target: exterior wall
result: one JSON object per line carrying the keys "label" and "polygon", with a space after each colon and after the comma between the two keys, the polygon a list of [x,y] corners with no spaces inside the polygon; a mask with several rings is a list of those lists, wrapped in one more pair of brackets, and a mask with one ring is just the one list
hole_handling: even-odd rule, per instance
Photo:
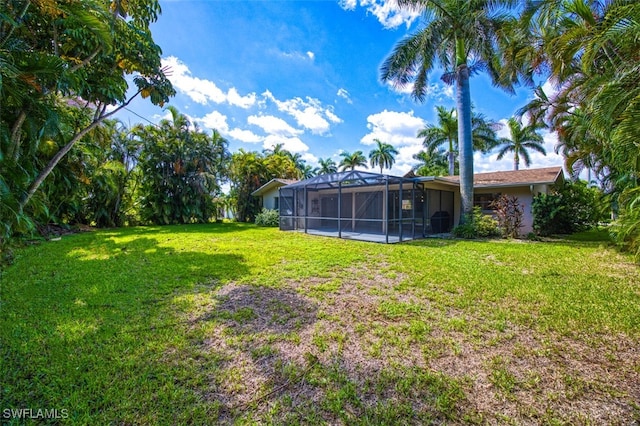
{"label": "exterior wall", "polygon": [[262,205],[264,208],[271,209],[276,209],[276,200],[279,196],[279,188],[275,188],[275,189],[265,193],[262,196]]}
{"label": "exterior wall", "polygon": [[[474,190],[474,194],[493,193],[499,193],[503,195],[515,196],[520,204],[523,205],[523,225],[520,231],[520,235],[527,235],[528,233],[533,231],[532,196],[530,187],[508,187],[504,188],[495,188],[489,189],[481,188]],[[487,214],[492,214],[493,210],[482,210]],[[544,191],[536,191],[536,193],[542,192]]]}

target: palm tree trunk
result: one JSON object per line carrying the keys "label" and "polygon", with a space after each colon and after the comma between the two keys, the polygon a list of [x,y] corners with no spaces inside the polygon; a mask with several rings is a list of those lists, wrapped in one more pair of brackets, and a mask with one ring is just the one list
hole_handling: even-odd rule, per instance
{"label": "palm tree trunk", "polygon": [[449,175],[452,176],[455,174],[455,154],[451,149],[448,153],[448,161],[449,171]]}
{"label": "palm tree trunk", "polygon": [[471,106],[469,79],[469,70],[467,64],[463,64],[458,66],[456,73],[456,99],[458,119],[458,130],[459,152],[460,174],[461,214],[460,223],[464,223],[472,213],[473,209],[473,156],[472,133]]}

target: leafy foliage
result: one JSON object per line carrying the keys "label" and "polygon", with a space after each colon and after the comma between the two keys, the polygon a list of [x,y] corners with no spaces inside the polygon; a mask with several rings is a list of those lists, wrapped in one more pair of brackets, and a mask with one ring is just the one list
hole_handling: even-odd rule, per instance
{"label": "leafy foliage", "polygon": [[279,212],[276,210],[263,208],[261,212],[256,216],[255,220],[255,224],[259,226],[270,227],[279,227]]}
{"label": "leafy foliage", "polygon": [[535,232],[544,236],[555,234],[568,234],[588,229],[595,226],[601,221],[606,219],[606,213],[603,207],[601,192],[596,188],[588,188],[586,182],[580,181],[576,182],[568,181],[548,194],[541,193],[535,196],[532,203],[533,215],[533,227]]}
{"label": "leafy foliage", "polygon": [[380,166],[380,173],[382,174],[384,168],[391,168],[395,162],[395,157],[399,152],[390,144],[382,142],[378,139],[374,139],[374,142],[376,142],[376,146],[371,152],[370,150],[369,156],[371,167]]}
{"label": "leafy foliage", "polygon": [[174,107],[168,107],[172,115],[172,120],[162,120],[159,127],[148,126],[141,132],[142,148],[139,158],[139,164],[141,171],[141,214],[144,221],[156,224],[169,224],[199,222],[206,222],[216,215],[217,210],[213,199],[221,194],[220,183],[225,176],[227,163],[229,159],[226,140],[215,130],[210,137],[192,126],[187,117],[181,114]]}
{"label": "leafy foliage", "polygon": [[481,208],[475,205],[472,215],[463,223],[453,228],[452,232],[455,237],[468,239],[483,238],[498,237],[502,235],[498,222],[495,219],[488,215],[483,214]]}
{"label": "leafy foliage", "polygon": [[612,224],[611,233],[617,244],[624,250],[631,252],[635,257],[636,261],[640,261],[640,188],[636,187],[623,194],[622,201],[623,208],[620,212],[619,218]]}
{"label": "leafy foliage", "polygon": [[[85,221],[93,218],[100,222],[115,224],[120,221],[113,216],[113,205],[102,206],[103,199],[95,198],[95,206],[106,207],[97,218],[86,214],[84,203],[88,195],[109,192],[120,184],[106,171],[91,182],[92,173],[105,164],[113,171],[116,164],[105,157],[94,163],[91,155],[104,148],[92,133],[102,122],[123,108],[137,96],[148,98],[156,105],[163,105],[175,92],[161,67],[159,46],[154,43],[149,26],[158,16],[161,8],[156,0],[144,0],[132,2],[74,1],[32,1],[8,0],[3,3],[0,15],[0,149],[0,218],[3,224],[1,239],[5,240],[15,233],[30,231],[36,224],[50,221]],[[128,93],[131,78],[137,88]]]}

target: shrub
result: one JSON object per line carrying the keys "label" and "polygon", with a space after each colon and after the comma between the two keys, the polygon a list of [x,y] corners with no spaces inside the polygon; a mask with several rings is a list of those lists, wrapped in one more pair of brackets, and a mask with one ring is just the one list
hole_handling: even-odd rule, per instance
{"label": "shrub", "polygon": [[611,231],[611,236],[621,249],[632,253],[635,257],[636,261],[640,261],[640,187],[637,187],[625,192],[621,198],[620,203],[620,214],[618,219],[612,224]]}
{"label": "shrub", "polygon": [[459,238],[464,238],[468,239],[479,238],[498,237],[502,235],[498,226],[498,222],[490,216],[483,214],[480,207],[476,206],[473,211],[473,213],[464,223],[454,227],[452,231],[453,235]]}
{"label": "shrub", "polygon": [[519,231],[522,226],[524,211],[524,207],[515,196],[503,195],[491,203],[491,208],[495,210],[499,227],[505,237],[516,238],[519,236]]}
{"label": "shrub", "polygon": [[593,227],[606,218],[606,214],[601,199],[601,194],[599,188],[588,188],[584,181],[572,182],[568,181],[549,194],[539,194],[534,197],[532,206],[533,212],[533,227],[536,233],[545,236],[553,234],[568,234],[589,229]]}
{"label": "shrub", "polygon": [[263,208],[261,212],[257,215],[255,220],[255,224],[259,226],[271,227],[275,227],[279,226],[279,212],[276,210],[274,210]]}

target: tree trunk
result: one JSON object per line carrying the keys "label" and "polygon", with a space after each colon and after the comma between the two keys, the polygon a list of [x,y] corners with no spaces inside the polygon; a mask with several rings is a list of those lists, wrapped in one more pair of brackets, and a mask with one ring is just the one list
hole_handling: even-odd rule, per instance
{"label": "tree trunk", "polygon": [[129,103],[141,93],[138,91],[128,100],[110,112],[104,115],[104,108],[101,114],[92,121],[90,125],[74,135],[72,139],[57,153],[52,158],[44,169],[40,172],[36,178],[31,184],[28,189],[19,202],[19,211],[22,212],[24,208],[28,203],[43,182],[63,157],[68,153],[78,140],[79,140],[95,128],[106,119],[114,115],[129,104]]}
{"label": "tree trunk", "polygon": [[455,174],[455,154],[451,149],[448,153],[448,159],[449,171],[449,175],[452,176]]}
{"label": "tree trunk", "polygon": [[464,223],[473,211],[473,155],[472,132],[471,107],[469,80],[469,70],[467,64],[463,64],[457,67],[456,75],[456,99],[458,119],[458,131],[460,176],[461,212],[460,223]]}

